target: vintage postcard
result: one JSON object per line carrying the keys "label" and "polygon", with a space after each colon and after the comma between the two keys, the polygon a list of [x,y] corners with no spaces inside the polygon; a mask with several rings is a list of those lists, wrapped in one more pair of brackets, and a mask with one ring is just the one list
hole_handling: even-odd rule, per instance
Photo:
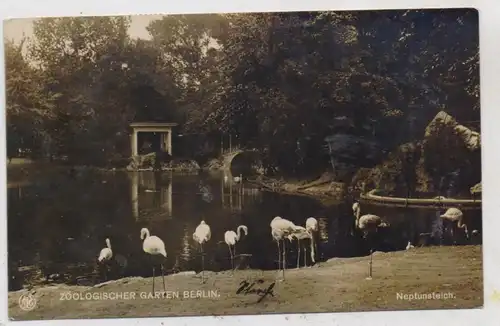
{"label": "vintage postcard", "polygon": [[4,20],[6,90],[9,319],[14,320],[173,316],[244,315],[248,314],[378,311],[483,307],[482,211],[478,12],[472,8],[403,10],[275,12],[37,18]]}

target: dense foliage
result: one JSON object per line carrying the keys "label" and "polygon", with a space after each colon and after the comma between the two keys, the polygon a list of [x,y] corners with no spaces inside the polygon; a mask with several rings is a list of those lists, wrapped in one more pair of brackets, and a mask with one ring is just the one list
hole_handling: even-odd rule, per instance
{"label": "dense foliage", "polygon": [[[479,94],[478,15],[475,10],[438,10],[230,14],[170,16],[152,22],[148,27],[151,40],[132,39],[126,34],[131,20],[125,17],[63,18],[44,18],[34,22],[34,38],[20,45],[7,42],[7,107],[9,152],[13,153],[19,147],[31,148],[34,154],[50,157],[66,157],[74,164],[110,165],[130,155],[128,124],[134,120],[168,120],[180,123],[178,133],[184,135],[174,139],[175,154],[195,158],[218,155],[222,136],[226,143],[230,134],[234,145],[258,149],[262,154],[268,171],[278,170],[285,174],[308,174],[324,170],[330,163],[325,151],[324,137],[343,131],[379,145],[381,153],[388,153],[402,144],[422,138],[425,127],[438,111],[444,110],[464,124],[479,131]],[[26,55],[21,49],[27,45]],[[363,165],[362,152],[359,161]]]}

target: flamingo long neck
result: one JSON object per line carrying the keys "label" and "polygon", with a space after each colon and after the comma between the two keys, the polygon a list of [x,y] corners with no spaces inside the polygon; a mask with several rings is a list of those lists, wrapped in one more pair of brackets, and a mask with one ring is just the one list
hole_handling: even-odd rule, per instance
{"label": "flamingo long neck", "polygon": [[355,217],[355,225],[358,226],[359,226],[360,211],[360,207],[359,206],[356,208]]}
{"label": "flamingo long neck", "polygon": [[111,249],[112,249],[111,246],[110,240],[108,239],[106,239],[106,243],[108,248]]}
{"label": "flamingo long neck", "polygon": [[469,233],[467,225],[464,222],[463,224],[463,220],[464,219],[460,218],[457,224],[457,227],[460,228],[464,229],[466,237],[467,237],[468,240],[469,238]]}
{"label": "flamingo long neck", "polygon": [[144,240],[146,240],[149,236],[150,238],[150,233],[148,229],[145,229],[144,234]]}
{"label": "flamingo long neck", "polygon": [[[240,225],[239,227],[238,225],[237,232],[236,240],[239,241],[241,237],[241,230],[243,229],[244,232],[244,227]],[[246,235],[246,232],[245,233]]]}

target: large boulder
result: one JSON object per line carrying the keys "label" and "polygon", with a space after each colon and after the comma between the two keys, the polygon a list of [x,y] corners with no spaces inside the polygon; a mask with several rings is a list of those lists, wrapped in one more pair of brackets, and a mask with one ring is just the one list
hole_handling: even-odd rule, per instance
{"label": "large boulder", "polygon": [[460,124],[451,116],[441,110],[428,125],[425,131],[424,139],[422,145],[422,156],[420,164],[423,169],[431,180],[432,186],[429,190],[434,192],[438,192],[448,197],[460,195],[466,196],[470,196],[470,188],[476,184],[481,180],[481,140],[480,133]]}
{"label": "large boulder", "polygon": [[[452,141],[457,141],[471,152],[479,151],[481,147],[481,137],[479,132],[471,130],[465,126],[460,124],[450,115],[443,111],[440,111],[428,125],[425,130],[424,141],[427,141],[438,136],[445,136],[453,138]],[[443,146],[447,144],[442,143]]]}
{"label": "large boulder", "polygon": [[411,195],[415,192],[434,194],[441,194],[447,197],[462,196],[470,196],[470,188],[476,184],[481,179],[481,142],[480,133],[460,124],[451,116],[441,110],[434,118],[425,129],[424,138],[419,142],[403,144],[389,154],[388,158],[372,169],[360,169],[352,179],[351,187],[360,190],[380,189],[392,195],[401,196]]}

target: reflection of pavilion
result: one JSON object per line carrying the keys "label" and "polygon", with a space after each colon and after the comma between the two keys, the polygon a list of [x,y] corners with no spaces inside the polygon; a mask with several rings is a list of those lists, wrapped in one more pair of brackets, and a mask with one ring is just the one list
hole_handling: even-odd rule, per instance
{"label": "reflection of pavilion", "polygon": [[172,181],[170,177],[163,183],[167,174],[148,171],[143,172],[130,172],[129,175],[131,182],[131,196],[133,216],[137,219],[141,218],[152,219],[168,219],[172,217]]}
{"label": "reflection of pavilion", "polygon": [[245,182],[240,181],[236,182],[230,172],[226,171],[221,181],[221,195],[222,207],[224,208],[228,207],[232,211],[241,211],[245,202],[252,202],[259,198],[260,191],[256,188],[246,187]]}

